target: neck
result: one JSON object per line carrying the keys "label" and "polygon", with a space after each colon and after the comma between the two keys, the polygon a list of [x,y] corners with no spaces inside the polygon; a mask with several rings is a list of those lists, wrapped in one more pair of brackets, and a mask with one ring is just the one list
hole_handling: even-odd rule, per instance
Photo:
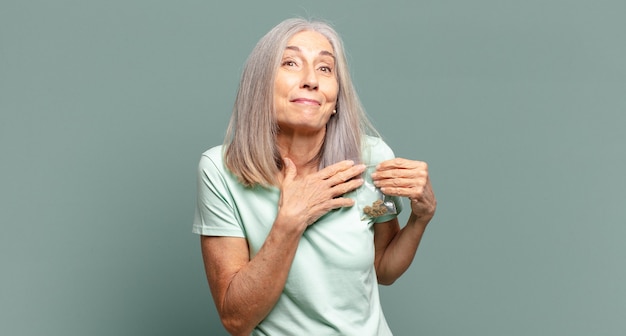
{"label": "neck", "polygon": [[293,161],[296,166],[299,175],[307,174],[318,170],[319,161],[317,157],[324,143],[325,131],[312,134],[291,133],[279,132],[277,136],[277,144],[281,157],[287,157]]}

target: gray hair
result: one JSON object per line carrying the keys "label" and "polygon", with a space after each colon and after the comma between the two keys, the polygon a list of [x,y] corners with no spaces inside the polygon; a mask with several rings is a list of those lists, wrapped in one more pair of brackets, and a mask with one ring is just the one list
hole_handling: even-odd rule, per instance
{"label": "gray hair", "polygon": [[273,95],[275,76],[288,41],[295,34],[304,31],[315,31],[325,36],[333,47],[336,59],[336,73],[339,86],[339,90],[336,107],[337,113],[328,121],[324,143],[318,155],[320,169],[340,161],[348,159],[361,162],[361,146],[363,138],[367,134],[378,135],[365,113],[351,80],[342,41],[334,29],[325,22],[294,18],[283,21],[261,38],[249,56],[245,64],[224,144],[226,166],[244,185],[251,186],[259,184],[264,186],[277,185],[277,173],[282,169],[283,163],[276,142],[278,128],[274,114]]}

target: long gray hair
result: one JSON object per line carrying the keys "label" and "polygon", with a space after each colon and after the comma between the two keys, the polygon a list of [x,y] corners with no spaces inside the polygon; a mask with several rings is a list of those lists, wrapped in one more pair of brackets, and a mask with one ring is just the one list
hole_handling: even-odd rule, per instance
{"label": "long gray hair", "polygon": [[275,74],[279,66],[288,41],[295,34],[304,31],[315,31],[325,36],[333,47],[336,59],[336,73],[339,86],[339,91],[336,106],[337,113],[328,121],[323,146],[317,155],[320,169],[343,160],[350,159],[356,162],[361,161],[361,143],[366,134],[378,135],[366,115],[351,80],[342,42],[339,36],[331,26],[324,22],[294,18],[283,21],[261,38],[249,56],[245,64],[224,144],[226,166],[245,186],[253,186],[259,184],[264,186],[277,185],[277,173],[284,167],[276,142],[276,136],[278,131],[273,104]]}

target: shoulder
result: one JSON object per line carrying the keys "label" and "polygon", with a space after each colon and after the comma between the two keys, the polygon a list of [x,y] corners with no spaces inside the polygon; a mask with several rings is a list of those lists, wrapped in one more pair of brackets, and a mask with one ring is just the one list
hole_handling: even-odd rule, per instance
{"label": "shoulder", "polygon": [[221,171],[225,170],[223,151],[223,146],[219,145],[211,148],[202,153],[200,158],[199,167],[201,169],[206,169],[208,168]]}
{"label": "shoulder", "polygon": [[202,153],[201,157],[202,159],[206,158],[216,162],[223,162],[223,145],[219,145],[209,149]]}
{"label": "shoulder", "polygon": [[224,161],[224,157],[223,146],[219,145],[211,148],[202,153],[199,162],[198,167],[198,171],[201,176],[208,179],[215,180],[219,179],[222,180],[228,180],[232,179],[232,175],[226,167]]}
{"label": "shoulder", "polygon": [[363,142],[363,147],[362,151],[363,155],[363,162],[369,165],[379,163],[379,162],[394,158],[395,154],[391,148],[382,138],[373,136],[366,136]]}

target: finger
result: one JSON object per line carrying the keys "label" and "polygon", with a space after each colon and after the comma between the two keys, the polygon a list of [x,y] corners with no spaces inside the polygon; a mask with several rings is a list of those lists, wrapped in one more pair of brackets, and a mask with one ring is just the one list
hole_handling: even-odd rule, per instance
{"label": "finger", "polygon": [[418,171],[406,169],[395,169],[391,170],[377,171],[371,175],[372,180],[376,181],[388,179],[407,179],[416,178],[422,175]]}
{"label": "finger", "polygon": [[316,174],[317,179],[330,181],[333,182],[329,184],[333,185],[348,180],[359,174],[365,170],[365,166],[360,164],[355,165],[354,161],[350,160],[345,160],[326,167],[320,170]]}
{"label": "finger", "polygon": [[360,164],[339,172],[332,176],[327,179],[331,186],[337,185],[355,178],[362,174],[365,170],[367,166]]}
{"label": "finger", "polygon": [[339,197],[331,200],[329,202],[328,206],[330,207],[329,210],[335,209],[343,207],[350,207],[354,205],[355,201],[354,200],[350,198]]}
{"label": "finger", "polygon": [[285,166],[285,179],[293,180],[297,174],[297,170],[295,165],[292,160],[288,159],[290,158],[285,157],[283,159]]}
{"label": "finger", "polygon": [[382,171],[386,170],[399,168],[404,169],[413,169],[420,168],[427,169],[427,165],[426,162],[420,161],[410,160],[402,158],[395,158],[388,160],[384,161],[378,164],[377,169],[378,171]]}
{"label": "finger", "polygon": [[336,185],[331,188],[331,194],[333,198],[345,194],[358,188],[359,187],[364,183],[363,179],[358,178],[360,179],[353,179],[348,181],[344,183],[338,184]]}
{"label": "finger", "polygon": [[397,168],[395,169],[377,171],[371,175],[372,179],[376,181],[377,180],[390,179],[396,179],[401,178],[399,179],[423,178],[428,176],[428,171],[420,168],[408,169]]}
{"label": "finger", "polygon": [[321,179],[327,179],[335,175],[340,172],[350,168],[354,166],[355,165],[354,161],[350,160],[345,160],[326,167],[317,172],[317,173]]}
{"label": "finger", "polygon": [[418,177],[416,178],[400,178],[386,179],[374,180],[374,185],[379,188],[390,187],[407,188],[418,187],[422,187],[426,185],[428,180],[427,177]]}
{"label": "finger", "polygon": [[386,195],[391,196],[407,197],[411,199],[419,199],[423,195],[424,191],[424,186],[416,186],[412,187],[381,187],[380,189],[382,193]]}

